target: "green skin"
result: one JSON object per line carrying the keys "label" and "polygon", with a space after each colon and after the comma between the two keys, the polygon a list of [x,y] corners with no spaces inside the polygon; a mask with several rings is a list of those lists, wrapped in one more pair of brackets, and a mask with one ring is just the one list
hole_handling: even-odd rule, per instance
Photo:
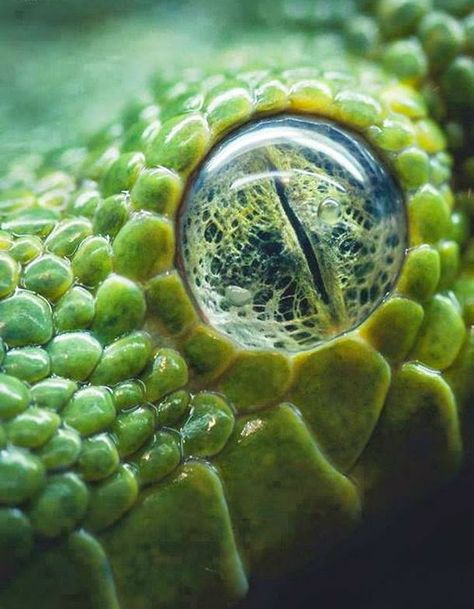
{"label": "green skin", "polygon": [[[250,576],[293,568],[301,556],[321,553],[349,534],[364,517],[391,510],[428,492],[455,474],[470,446],[474,363],[474,240],[470,237],[474,179],[468,118],[474,107],[473,8],[468,2],[449,3],[441,16],[422,0],[379,0],[359,14],[344,31],[335,26],[325,71],[313,67],[307,50],[294,35],[276,43],[262,30],[248,48],[206,71],[155,80],[151,98],[126,110],[120,124],[99,133],[87,147],[48,155],[34,174],[10,172],[0,197],[0,548],[1,608],[159,609],[226,607],[245,595]],[[258,117],[289,113],[325,117],[361,134],[391,168],[406,199],[410,245],[393,293],[356,329],[300,354],[246,350],[208,326],[201,318],[176,267],[176,219],[187,183],[213,146],[235,128]]]}

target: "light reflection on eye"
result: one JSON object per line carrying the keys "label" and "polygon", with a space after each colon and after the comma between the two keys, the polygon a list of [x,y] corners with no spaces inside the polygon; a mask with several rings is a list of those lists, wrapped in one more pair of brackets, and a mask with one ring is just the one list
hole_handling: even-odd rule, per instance
{"label": "light reflection on eye", "polygon": [[191,186],[180,217],[182,271],[204,320],[246,348],[268,348],[291,352],[307,350],[321,342],[351,329],[360,324],[392,289],[402,263],[407,243],[407,225],[403,198],[390,173],[361,138],[328,121],[287,116],[263,119],[234,132],[212,151]]}

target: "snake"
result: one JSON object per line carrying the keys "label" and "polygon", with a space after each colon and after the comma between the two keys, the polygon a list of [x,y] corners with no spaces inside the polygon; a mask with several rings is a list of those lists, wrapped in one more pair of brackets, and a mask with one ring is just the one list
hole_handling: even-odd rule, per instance
{"label": "snake", "polygon": [[0,180],[0,600],[1,609],[224,609],[243,599],[255,578],[284,575],[310,556],[323,557],[370,519],[387,518],[401,505],[413,503],[456,476],[470,452],[474,390],[474,127],[474,6],[471,0],[364,0],[324,2],[243,2],[243,16],[225,6],[217,12],[224,35],[210,53],[194,33],[195,49],[182,46],[179,18],[172,26],[173,52],[146,53],[154,74],[144,91],[136,91],[124,69],[118,90],[128,102],[121,111],[107,99],[104,125],[86,137],[78,117],[77,140],[52,147],[43,131],[37,154],[6,158]]}

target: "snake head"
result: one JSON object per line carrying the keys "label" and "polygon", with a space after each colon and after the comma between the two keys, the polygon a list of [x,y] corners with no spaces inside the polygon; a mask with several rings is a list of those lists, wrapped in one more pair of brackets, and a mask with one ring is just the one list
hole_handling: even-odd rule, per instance
{"label": "snake head", "polygon": [[[0,268],[0,501],[3,607],[37,607],[38,599],[49,608],[134,609],[225,606],[246,594],[250,574],[275,572],[313,551],[321,553],[353,529],[363,516],[386,511],[421,495],[450,477],[460,465],[473,362],[472,323],[473,281],[469,258],[469,195],[458,192],[470,180],[466,167],[458,185],[453,179],[453,156],[446,143],[472,107],[472,99],[451,92],[453,73],[469,81],[471,56],[459,59],[456,34],[445,34],[439,17],[423,16],[423,2],[379,2],[378,12],[362,14],[339,39],[335,64],[330,52],[319,68],[303,53],[259,52],[259,44],[221,60],[224,65],[187,71],[170,80],[159,74],[147,99],[127,109],[119,121],[94,136],[86,147],[49,154],[37,169],[7,175],[1,199]],[[454,159],[469,168],[465,144],[458,144]],[[456,46],[449,61],[440,53],[440,40]],[[431,103],[439,81],[443,113]],[[419,40],[407,38],[420,21]]]}

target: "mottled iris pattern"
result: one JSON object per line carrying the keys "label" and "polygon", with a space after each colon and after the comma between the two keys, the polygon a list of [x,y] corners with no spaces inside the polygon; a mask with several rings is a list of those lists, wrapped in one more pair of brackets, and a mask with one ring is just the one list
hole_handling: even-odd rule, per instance
{"label": "mottled iris pattern", "polygon": [[[474,102],[472,6],[465,2],[433,8],[428,0],[381,0],[365,4],[343,28],[337,17],[326,55],[310,55],[319,30],[308,21],[309,36],[274,40],[269,32],[225,52],[215,65],[168,76],[160,72],[149,93],[83,147],[53,152],[39,161],[18,163],[2,177],[0,201],[0,569],[1,609],[162,609],[227,607],[245,594],[251,576],[280,570],[310,553],[323,553],[365,518],[422,495],[454,474],[462,461],[464,440],[468,444],[474,358],[474,247],[471,235],[473,164],[469,120]],[[368,180],[357,182],[323,153],[307,154],[293,131],[289,142],[263,141],[259,153],[232,156],[240,139],[278,124],[306,130],[363,167]],[[213,173],[212,162],[229,151],[229,158]],[[263,171],[266,176],[255,184],[248,179]]]}
{"label": "mottled iris pattern", "polygon": [[226,139],[211,155],[194,182],[181,217],[182,249],[185,274],[204,316],[210,324],[245,346],[295,352],[311,348],[323,340],[351,329],[367,316],[390,291],[399,273],[407,242],[407,232],[404,203],[391,175],[361,140],[330,123],[299,118],[278,118],[257,122]]}

